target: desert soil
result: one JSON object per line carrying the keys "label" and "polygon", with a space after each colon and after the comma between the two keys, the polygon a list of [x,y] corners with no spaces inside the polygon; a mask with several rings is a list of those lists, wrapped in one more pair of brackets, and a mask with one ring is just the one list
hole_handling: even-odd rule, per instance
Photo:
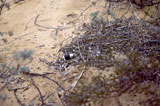
{"label": "desert soil", "polygon": [[[104,9],[105,4],[104,0],[99,0],[95,6],[91,6],[86,10],[87,7],[91,4],[93,0],[27,0],[20,2],[16,4],[12,3],[13,0],[9,0],[12,4],[9,10],[5,9],[2,11],[2,15],[0,15],[0,32],[4,32],[4,36],[0,36],[0,62],[2,63],[17,64],[26,65],[30,67],[30,71],[36,73],[53,72],[53,70],[48,69],[47,65],[41,62],[40,62],[39,58],[44,58],[49,61],[54,61],[60,48],[59,44],[64,40],[66,44],[72,40],[68,37],[72,37],[77,36],[71,32],[73,32],[86,22],[89,22],[90,18],[90,14],[98,10],[101,11]],[[58,86],[52,83],[47,80],[39,78],[34,78],[35,82],[40,89],[43,95],[46,94],[55,93],[51,101],[57,106],[61,106],[62,105],[56,93],[56,87]],[[37,97],[38,93],[34,86],[30,86],[28,90],[24,91],[18,91],[17,94],[21,101],[27,104],[33,102],[33,98]],[[34,51],[32,56],[32,60],[23,62],[21,60],[16,63],[12,63],[11,59],[12,57],[13,51],[22,51],[25,49]],[[8,94],[7,99],[4,101],[0,99],[0,106],[17,106],[19,105],[16,100],[13,93],[5,89],[3,89],[0,94]],[[123,106],[138,106],[137,100],[139,99],[138,97],[134,98],[130,95],[126,94],[119,98],[119,99]],[[118,106],[117,99],[107,99],[105,102],[106,106]],[[51,77],[59,82],[61,81],[58,74],[55,74]],[[13,36],[10,36],[6,33],[9,31],[13,31]],[[24,85],[28,85],[31,83],[26,79]],[[3,41],[4,38],[8,40],[8,42]],[[106,17],[110,19],[110,16]]]}

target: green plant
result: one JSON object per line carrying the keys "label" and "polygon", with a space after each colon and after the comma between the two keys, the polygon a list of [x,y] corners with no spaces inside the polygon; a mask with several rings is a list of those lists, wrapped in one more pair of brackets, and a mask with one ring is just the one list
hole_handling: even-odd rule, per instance
{"label": "green plant", "polygon": [[[92,78],[91,82],[87,82],[82,78],[80,82],[76,88],[73,92],[68,92],[65,94],[63,99],[67,105],[72,106],[90,105],[93,103],[96,105],[106,105],[102,102],[107,98],[118,97],[126,93],[139,93],[147,95],[148,99],[142,102],[154,106],[159,105],[160,94],[159,96],[158,90],[153,90],[152,92],[152,87],[156,88],[154,89],[160,89],[158,85],[159,85],[160,64],[159,45],[160,44],[159,31],[153,28],[149,23],[145,23],[145,21],[139,21],[134,18],[130,18],[125,20],[121,19],[117,19],[114,21],[109,22],[100,17],[99,19],[96,14],[93,21],[82,27],[85,33],[79,37],[74,38],[71,43],[61,48],[62,53],[69,52],[73,53],[77,56],[71,62],[77,65],[83,65],[87,67],[97,67],[98,69],[105,70],[106,67],[115,67],[114,72],[108,77],[101,75],[96,76]],[[56,69],[60,69],[64,63],[60,57],[53,65]],[[124,56],[125,58],[120,59],[120,58],[116,56],[115,57],[116,53]],[[153,30],[147,30],[151,28]],[[95,16],[95,14],[92,15]]]}
{"label": "green plant", "polygon": [[8,35],[11,36],[13,36],[13,31],[8,31]]}
{"label": "green plant", "polygon": [[0,32],[0,36],[3,36],[3,32]]}
{"label": "green plant", "polygon": [[13,51],[13,58],[17,60],[19,60],[21,57],[24,61],[25,60],[29,58],[31,58],[32,53],[33,55],[33,50],[28,50],[24,49],[26,50],[18,52],[17,51]]}
{"label": "green plant", "polygon": [[1,39],[6,43],[9,41],[5,38]]}
{"label": "green plant", "polygon": [[24,60],[28,58],[30,58],[33,53],[33,51],[31,50],[27,50],[25,49],[24,51],[20,51],[20,57],[24,59]]}

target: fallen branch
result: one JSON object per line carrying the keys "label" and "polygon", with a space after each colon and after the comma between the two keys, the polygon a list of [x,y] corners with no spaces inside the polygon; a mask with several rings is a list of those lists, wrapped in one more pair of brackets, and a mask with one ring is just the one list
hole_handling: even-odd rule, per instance
{"label": "fallen branch", "polygon": [[48,29],[57,29],[54,27],[49,27],[41,25],[37,23],[38,17],[41,15],[39,14],[38,14],[35,19],[34,22],[34,23],[36,26]]}
{"label": "fallen branch", "polygon": [[45,78],[53,82],[58,86],[60,86],[58,87],[65,91],[65,89],[56,81],[46,76],[46,74],[42,74],[34,73],[27,72],[23,72],[23,74],[30,76],[39,76],[43,78]]}
{"label": "fallen branch", "polygon": [[61,100],[61,95],[57,92],[59,100],[60,100],[63,106],[65,106],[65,105],[62,99]]}
{"label": "fallen branch", "polygon": [[26,105],[22,103],[18,97],[16,93],[17,91],[17,89],[15,89],[14,91],[13,89],[14,95],[15,97],[20,106],[24,106]]}
{"label": "fallen branch", "polygon": [[40,90],[34,82],[34,81],[31,77],[31,81],[33,85],[37,90],[40,96],[42,104],[40,105],[43,106],[44,106],[45,102],[44,104],[44,99]]}
{"label": "fallen branch", "polygon": [[81,73],[77,78],[75,82],[73,84],[72,82],[71,89],[72,87],[71,91],[72,89],[73,91],[76,86],[78,82],[82,76],[86,68],[85,66]]}
{"label": "fallen branch", "polygon": [[[93,1],[89,6],[84,9],[77,18],[76,20],[75,18],[75,22],[77,20],[79,20],[79,19],[84,13],[85,12],[93,5]],[[94,4],[98,2],[100,0],[98,0],[94,2]]]}
{"label": "fallen branch", "polygon": [[130,0],[129,1],[130,5],[134,15],[136,16],[138,20],[141,20],[139,16],[137,15],[133,6]]}
{"label": "fallen branch", "polygon": [[55,94],[55,91],[51,93],[44,98],[44,102],[45,101],[50,97]]}
{"label": "fallen branch", "polygon": [[85,61],[84,57],[83,57],[80,49],[80,45],[79,42],[77,42],[79,53],[81,57],[83,60],[84,63]]}

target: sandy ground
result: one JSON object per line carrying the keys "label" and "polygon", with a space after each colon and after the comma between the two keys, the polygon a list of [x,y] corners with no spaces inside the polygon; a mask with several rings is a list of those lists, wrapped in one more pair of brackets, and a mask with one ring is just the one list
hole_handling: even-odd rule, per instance
{"label": "sandy ground", "polygon": [[[91,4],[91,0],[26,0],[19,3],[11,5],[11,9],[9,11],[6,9],[2,10],[2,15],[0,15],[0,31],[4,33],[4,36],[0,36],[0,62],[3,63],[9,63],[13,51],[21,51],[25,49],[33,50],[34,52],[32,61],[23,62],[18,60],[18,63],[11,63],[16,64],[26,65],[30,67],[31,72],[41,73],[51,71],[53,70],[49,70],[46,64],[40,62],[38,58],[44,58],[51,61],[55,60],[60,47],[61,46],[57,45],[66,39],[66,43],[72,40],[67,38],[71,36],[76,36],[72,32],[75,30],[85,22],[88,22],[90,13],[94,12],[97,10],[103,10],[104,4],[105,6],[104,0],[100,0],[96,5],[91,7],[84,12],[82,16],[80,16],[83,11]],[[42,92],[42,94],[48,94],[56,91],[56,85],[52,83],[47,80],[39,78],[34,78],[35,82]],[[29,90],[23,91],[19,91],[18,96],[23,102],[28,103],[33,102],[33,98],[39,94],[34,87],[30,86]],[[12,92],[10,92],[5,89],[1,91],[1,94],[5,94],[9,95],[5,101],[0,100],[0,106],[19,106]],[[120,98],[120,100],[124,106],[138,106],[136,97],[134,101],[129,95],[125,95]],[[106,106],[118,106],[116,99],[107,99],[105,102]],[[51,101],[58,106],[62,105],[60,101],[57,97],[56,92],[54,96]],[[51,75],[54,79],[59,81],[58,75],[54,74],[56,75]],[[9,31],[13,31],[13,36],[11,37],[6,33]],[[6,43],[1,40],[1,39],[5,38],[9,41]],[[25,85],[30,85],[30,82],[26,80]],[[55,33],[57,30],[57,33],[55,37]],[[38,24],[36,26],[35,22]],[[54,29],[57,28],[58,30]]]}

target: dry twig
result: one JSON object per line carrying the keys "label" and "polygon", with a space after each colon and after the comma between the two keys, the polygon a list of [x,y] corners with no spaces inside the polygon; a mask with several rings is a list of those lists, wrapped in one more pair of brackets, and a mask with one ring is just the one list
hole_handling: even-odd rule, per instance
{"label": "dry twig", "polygon": [[74,89],[76,86],[78,82],[82,76],[86,68],[84,66],[84,68],[80,74],[76,79],[77,80],[73,82],[71,86],[72,89],[70,90],[74,90]]}
{"label": "dry twig", "polygon": [[137,15],[135,10],[130,0],[129,1],[129,3],[133,12],[133,14],[138,18],[136,19],[141,20],[139,16]]}
{"label": "dry twig", "polygon": [[14,95],[15,97],[20,106],[24,106],[26,105],[22,103],[18,97],[16,93],[17,91],[17,89],[15,89],[14,91],[13,89]]}
{"label": "dry twig", "polygon": [[[65,89],[56,81],[46,76],[46,74],[42,74],[34,73],[27,72],[23,72],[23,74],[31,76],[37,76],[48,79],[49,80],[53,82],[60,88],[65,91]],[[47,74],[48,74],[48,73],[47,72]]]}
{"label": "dry twig", "polygon": [[40,90],[34,82],[35,81],[31,78],[30,78],[33,85],[37,90],[40,96],[42,104],[40,105],[43,106],[45,105],[43,96]]}

